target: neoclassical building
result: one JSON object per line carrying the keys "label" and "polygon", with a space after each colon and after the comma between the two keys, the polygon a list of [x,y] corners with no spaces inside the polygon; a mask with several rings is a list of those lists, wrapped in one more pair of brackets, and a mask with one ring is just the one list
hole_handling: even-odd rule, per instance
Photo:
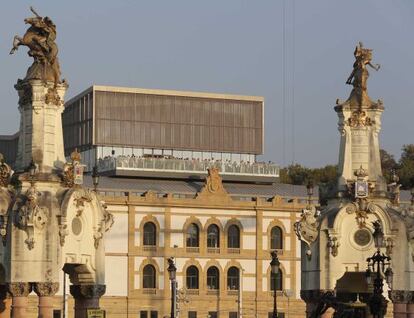
{"label": "neoclassical building", "polygon": [[[268,317],[273,308],[273,290],[277,291],[278,309],[281,317],[304,317],[305,305],[300,299],[300,246],[293,227],[307,201],[303,187],[278,184],[262,185],[223,183],[216,169],[210,169],[205,182],[124,179],[102,177],[99,186],[99,192],[106,203],[108,209],[114,216],[115,222],[106,240],[107,294],[100,300],[109,317],[125,317],[127,312],[133,317],[150,318],[163,317],[170,314],[171,294],[167,258],[175,257],[179,294],[179,317],[236,317],[240,314],[246,317]],[[279,275],[273,277],[270,270],[270,253],[277,249],[281,263]],[[295,193],[297,197],[291,197],[289,193]]]}

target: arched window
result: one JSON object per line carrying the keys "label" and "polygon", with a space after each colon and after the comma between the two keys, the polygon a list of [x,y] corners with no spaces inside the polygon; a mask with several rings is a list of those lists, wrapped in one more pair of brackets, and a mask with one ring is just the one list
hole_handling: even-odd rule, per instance
{"label": "arched window", "polygon": [[152,222],[146,222],[143,228],[143,245],[146,246],[155,246],[156,244],[156,227],[154,223]]}
{"label": "arched window", "polygon": [[270,286],[272,291],[277,290],[282,290],[283,286],[283,275],[281,270],[279,269],[278,273],[277,274],[273,274],[271,271],[271,282]]}
{"label": "arched window", "polygon": [[213,266],[211,266],[207,271],[207,288],[209,289],[218,290],[219,288],[219,271],[217,267]]}
{"label": "arched window", "polygon": [[193,223],[192,223],[188,226],[186,236],[186,246],[189,247],[199,247],[199,229],[197,225]]}
{"label": "arched window", "polygon": [[239,269],[236,267],[233,266],[229,268],[227,274],[227,289],[230,290],[239,290],[239,279],[240,281],[239,273]]}
{"label": "arched window", "polygon": [[273,249],[283,249],[283,241],[282,230],[280,227],[276,226],[271,229],[271,241],[270,248]]}
{"label": "arched window", "polygon": [[238,226],[236,225],[231,225],[228,229],[228,248],[240,248],[240,231]]}
{"label": "arched window", "polygon": [[218,225],[212,224],[208,227],[207,232],[207,247],[214,248],[218,248],[220,245],[220,241],[219,243],[220,237]]}
{"label": "arched window", "polygon": [[156,288],[156,271],[154,266],[149,264],[145,266],[143,270],[143,288]]}
{"label": "arched window", "polygon": [[199,272],[197,267],[195,266],[191,266],[187,268],[186,273],[186,285],[187,289],[199,289]]}

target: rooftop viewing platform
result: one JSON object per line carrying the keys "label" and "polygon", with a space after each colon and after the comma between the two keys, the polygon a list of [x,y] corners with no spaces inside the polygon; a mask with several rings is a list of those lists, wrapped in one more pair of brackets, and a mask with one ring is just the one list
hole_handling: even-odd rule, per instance
{"label": "rooftop viewing platform", "polygon": [[129,176],[162,177],[199,179],[203,179],[207,173],[207,169],[215,167],[219,169],[221,175],[224,180],[241,181],[271,182],[276,182],[279,175],[279,166],[273,163],[255,162],[234,162],[227,160],[207,160],[193,159],[171,158],[162,156],[157,157],[122,156],[109,156],[98,160],[98,170],[106,175]]}

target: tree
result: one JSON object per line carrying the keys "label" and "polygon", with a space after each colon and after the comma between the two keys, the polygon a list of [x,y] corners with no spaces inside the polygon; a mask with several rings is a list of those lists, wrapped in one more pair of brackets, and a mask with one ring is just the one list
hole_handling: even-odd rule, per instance
{"label": "tree", "polygon": [[287,167],[280,170],[280,179],[281,183],[284,183],[298,185],[306,185],[309,180],[312,180],[315,185],[322,183],[328,183],[335,182],[337,177],[337,165],[328,165],[324,167],[320,168],[306,168],[299,164],[292,164]]}
{"label": "tree", "polygon": [[403,145],[401,156],[399,163],[399,167],[396,173],[399,175],[401,184],[403,189],[409,189],[413,188],[414,184],[414,144],[409,144],[407,145]]}
{"label": "tree", "polygon": [[393,170],[397,169],[397,164],[395,160],[393,155],[389,154],[388,152],[383,149],[380,149],[380,156],[382,171],[383,175],[389,184],[390,183],[392,182],[392,178]]}

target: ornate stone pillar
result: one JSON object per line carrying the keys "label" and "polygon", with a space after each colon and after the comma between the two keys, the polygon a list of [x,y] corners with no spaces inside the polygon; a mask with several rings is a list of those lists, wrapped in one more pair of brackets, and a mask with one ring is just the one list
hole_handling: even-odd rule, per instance
{"label": "ornate stone pillar", "polygon": [[413,318],[414,316],[414,310],[412,315],[410,315],[407,309],[408,309],[408,304],[411,300],[412,296],[412,292],[408,291],[400,290],[394,290],[389,292],[389,297],[393,303],[393,317],[396,318],[404,318],[408,317]]}
{"label": "ornate stone pillar", "polygon": [[36,294],[37,294],[39,298],[38,307],[39,311],[38,312],[38,318],[53,318],[53,297],[59,289],[59,283],[45,282],[39,282],[33,284],[34,290]]}
{"label": "ornate stone pillar", "polygon": [[71,295],[75,298],[75,303],[74,310],[75,314],[74,318],[86,318],[87,309],[99,309],[99,300],[101,296],[105,293],[106,289],[106,285],[70,285],[70,291]]}
{"label": "ornate stone pillar", "polygon": [[12,308],[11,313],[12,313],[11,317],[16,318],[26,318],[27,314],[26,310],[28,305],[28,297],[27,297],[30,293],[32,289],[31,283],[21,282],[16,282],[14,283],[8,283],[8,290],[12,297]]}
{"label": "ornate stone pillar", "polygon": [[7,285],[0,285],[0,318],[9,318],[11,315],[11,299],[8,290]]}

